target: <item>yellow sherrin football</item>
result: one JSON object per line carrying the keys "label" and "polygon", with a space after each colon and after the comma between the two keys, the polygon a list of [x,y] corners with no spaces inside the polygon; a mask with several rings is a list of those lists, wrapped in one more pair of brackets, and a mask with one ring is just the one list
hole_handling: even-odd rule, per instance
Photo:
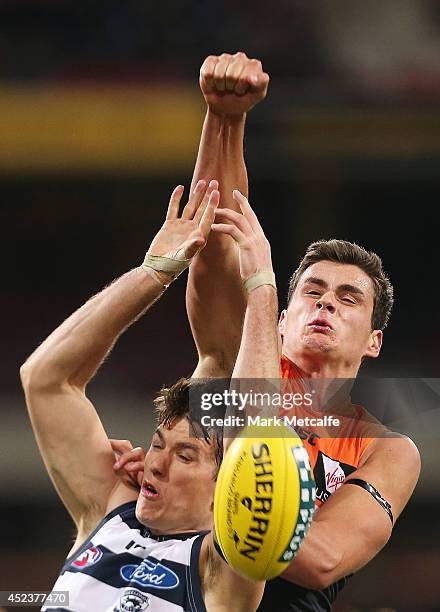
{"label": "yellow sherrin football", "polygon": [[223,460],[217,481],[214,503],[215,534],[226,560],[237,573],[254,580],[267,580],[275,577],[284,571],[297,553],[309,527],[313,515],[315,495],[314,482],[307,453],[300,439],[292,429],[284,426],[275,428],[261,427],[246,428],[231,444]]}

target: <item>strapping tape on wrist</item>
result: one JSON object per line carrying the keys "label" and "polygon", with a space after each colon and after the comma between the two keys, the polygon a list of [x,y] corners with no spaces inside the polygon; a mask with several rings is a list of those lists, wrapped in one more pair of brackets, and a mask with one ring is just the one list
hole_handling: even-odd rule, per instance
{"label": "strapping tape on wrist", "polygon": [[182,272],[188,268],[191,262],[191,259],[185,259],[180,257],[185,254],[182,249],[171,257],[163,256],[158,256],[147,253],[141,267],[148,272],[160,283],[165,287],[166,287],[178,277]]}
{"label": "strapping tape on wrist", "polygon": [[246,279],[243,283],[245,290],[249,293],[258,287],[262,285],[270,285],[276,288],[275,275],[273,271],[266,270],[258,271]]}

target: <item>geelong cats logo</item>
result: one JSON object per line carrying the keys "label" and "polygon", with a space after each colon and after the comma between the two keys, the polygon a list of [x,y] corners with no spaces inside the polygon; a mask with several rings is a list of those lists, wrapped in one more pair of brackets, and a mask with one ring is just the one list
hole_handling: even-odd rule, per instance
{"label": "geelong cats logo", "polygon": [[149,599],[148,595],[143,593],[136,589],[132,589],[128,588],[124,592],[120,600],[120,612],[143,612],[149,608]]}

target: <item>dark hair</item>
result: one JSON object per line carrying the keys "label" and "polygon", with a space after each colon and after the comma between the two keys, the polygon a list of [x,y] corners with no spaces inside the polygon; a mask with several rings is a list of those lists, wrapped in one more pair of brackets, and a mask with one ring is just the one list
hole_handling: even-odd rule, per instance
{"label": "dark hair", "polygon": [[373,281],[375,293],[371,324],[373,329],[383,330],[388,323],[393,303],[393,287],[382,266],[382,262],[379,256],[373,252],[368,251],[359,245],[343,240],[331,239],[333,240],[320,240],[309,245],[303,258],[289,281],[288,304],[294,292],[304,271],[313,264],[324,260],[338,263],[355,265],[365,272]]}
{"label": "dark hair", "polygon": [[201,425],[200,401],[197,401],[202,389],[206,389],[206,383],[182,377],[178,381],[168,388],[164,387],[161,389],[154,401],[158,424],[165,427],[169,428],[176,418],[186,418],[195,437],[204,438],[206,442],[214,444],[214,450],[216,469],[214,477],[216,479],[223,457],[223,443],[222,428],[207,428]]}

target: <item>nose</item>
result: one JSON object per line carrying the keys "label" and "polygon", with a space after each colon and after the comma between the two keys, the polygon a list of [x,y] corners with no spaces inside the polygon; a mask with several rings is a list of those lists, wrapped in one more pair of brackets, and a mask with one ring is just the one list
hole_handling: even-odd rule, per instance
{"label": "nose", "polygon": [[154,476],[158,478],[166,476],[168,470],[169,464],[169,460],[168,453],[164,450],[155,453],[153,458],[149,462],[149,467],[151,472]]}
{"label": "nose", "polygon": [[333,314],[335,311],[335,306],[334,297],[331,292],[327,292],[320,297],[316,302],[316,308],[321,312],[326,311]]}

